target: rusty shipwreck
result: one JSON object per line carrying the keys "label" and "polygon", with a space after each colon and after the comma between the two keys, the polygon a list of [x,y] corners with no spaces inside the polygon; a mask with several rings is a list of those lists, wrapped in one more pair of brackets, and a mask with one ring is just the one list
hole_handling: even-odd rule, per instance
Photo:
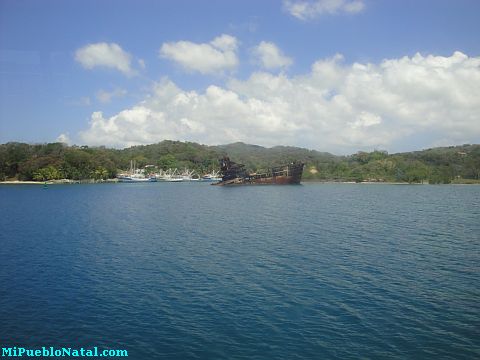
{"label": "rusty shipwreck", "polygon": [[304,163],[300,162],[293,162],[282,166],[274,167],[263,173],[258,173],[248,174],[243,164],[238,164],[232,161],[227,156],[220,160],[222,180],[211,185],[258,185],[277,184],[281,185],[292,184],[299,184],[301,180],[304,166]]}

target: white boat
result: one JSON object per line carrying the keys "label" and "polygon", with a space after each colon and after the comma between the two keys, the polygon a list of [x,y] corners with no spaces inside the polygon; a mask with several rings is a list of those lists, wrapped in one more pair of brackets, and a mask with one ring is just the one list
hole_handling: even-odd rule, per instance
{"label": "white boat", "polygon": [[161,171],[160,173],[156,174],[156,178],[160,181],[171,182],[178,182],[195,181],[199,181],[200,177],[192,170],[184,169],[183,173],[179,173],[177,169],[169,169],[166,171]]}
{"label": "white boat", "polygon": [[200,177],[196,174],[194,170],[190,170],[185,168],[181,176],[184,182],[185,181],[199,181],[200,179]]}
{"label": "white boat", "polygon": [[139,177],[135,174],[131,175],[122,175],[122,174],[118,176],[117,177],[120,183],[121,182],[155,182],[158,180],[154,177],[148,177],[142,176],[144,177]]}
{"label": "white boat", "polygon": [[131,161],[130,166],[130,171],[127,173],[125,173],[117,175],[119,182],[126,182],[130,183],[135,182],[156,182],[157,180],[156,176],[152,175],[147,177],[140,169],[136,169],[135,162],[136,161]]}
{"label": "white boat", "polygon": [[214,170],[212,172],[207,174],[203,175],[201,179],[202,181],[215,182],[221,181],[222,179],[219,172]]}
{"label": "white boat", "polygon": [[177,169],[171,170],[173,169],[169,169],[165,171],[160,170],[160,172],[159,173],[155,175],[157,180],[159,181],[172,182],[178,182],[183,181],[183,179],[180,174],[177,173]]}

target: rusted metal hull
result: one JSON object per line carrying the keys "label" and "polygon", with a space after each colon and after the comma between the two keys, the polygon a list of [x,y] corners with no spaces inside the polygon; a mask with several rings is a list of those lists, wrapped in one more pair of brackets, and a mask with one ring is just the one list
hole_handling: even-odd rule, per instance
{"label": "rusted metal hull", "polygon": [[223,180],[212,185],[226,186],[235,185],[278,185],[299,184],[301,181],[304,164],[302,163],[294,163],[283,166],[274,168],[269,171],[269,172],[261,174],[252,174],[240,176],[224,176]]}
{"label": "rusted metal hull", "polygon": [[283,185],[296,184],[300,184],[300,181],[291,177],[274,177],[270,178],[253,179],[253,180],[242,178],[238,178],[226,181],[222,181],[212,184],[213,185],[225,186],[230,185]]}

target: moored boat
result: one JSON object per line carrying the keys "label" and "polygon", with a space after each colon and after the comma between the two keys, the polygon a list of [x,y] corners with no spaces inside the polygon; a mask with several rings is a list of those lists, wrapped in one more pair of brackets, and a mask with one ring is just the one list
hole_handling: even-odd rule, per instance
{"label": "moored boat", "polygon": [[199,181],[200,177],[196,174],[194,170],[190,170],[185,168],[183,172],[181,173],[180,174],[176,168],[174,170],[170,169],[166,171],[162,171],[158,174],[156,174],[156,178],[160,181],[169,182],[178,182]]}
{"label": "moored boat", "polygon": [[155,176],[156,175],[152,175],[146,176],[140,169],[136,169],[136,166],[135,161],[131,161],[130,164],[130,168],[129,172],[116,175],[119,182],[133,183],[134,182],[156,182],[157,180]]}
{"label": "moored boat", "polygon": [[158,180],[154,177],[151,177],[139,176],[136,174],[132,174],[134,175],[121,175],[117,176],[119,182],[155,182]]}
{"label": "moored boat", "polygon": [[207,174],[203,175],[201,179],[202,181],[211,182],[217,182],[222,180],[222,177],[220,176],[220,172],[213,170],[212,172]]}

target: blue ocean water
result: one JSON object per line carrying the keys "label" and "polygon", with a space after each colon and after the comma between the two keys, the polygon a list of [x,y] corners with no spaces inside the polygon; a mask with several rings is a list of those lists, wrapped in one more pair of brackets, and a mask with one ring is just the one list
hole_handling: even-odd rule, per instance
{"label": "blue ocean water", "polygon": [[0,345],[29,347],[56,346],[127,349],[130,359],[480,359],[480,186],[431,186],[343,184],[308,184],[297,186],[272,186],[216,187],[203,183],[129,184],[30,186],[0,186]]}

